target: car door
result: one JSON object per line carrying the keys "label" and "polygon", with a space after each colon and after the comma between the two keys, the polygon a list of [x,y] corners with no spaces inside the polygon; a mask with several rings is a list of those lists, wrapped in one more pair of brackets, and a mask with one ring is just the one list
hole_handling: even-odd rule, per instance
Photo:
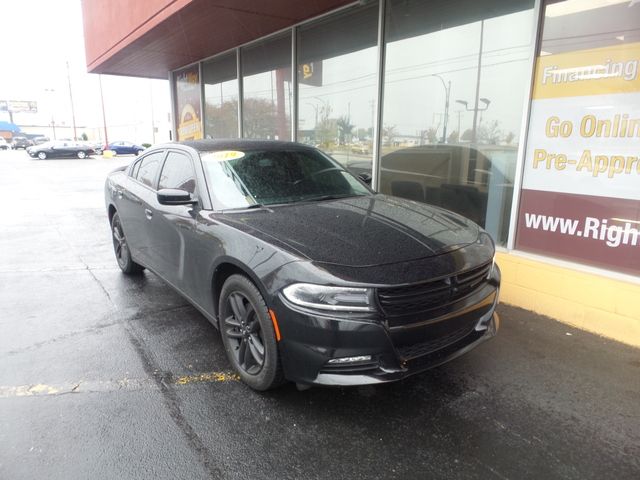
{"label": "car door", "polygon": [[124,232],[127,239],[132,256],[138,262],[154,270],[150,253],[150,237],[153,226],[153,205],[156,200],[156,189],[158,173],[166,154],[166,150],[156,150],[144,156],[133,165],[122,189],[122,194],[118,204],[118,211],[120,215]]}
{"label": "car door", "polygon": [[51,145],[50,150],[51,151],[47,153],[48,156],[52,158],[59,158],[64,156],[65,148],[65,142],[55,142]]}
{"label": "car door", "polygon": [[[194,254],[193,246],[196,239],[196,219],[197,213],[201,208],[199,202],[188,205],[163,205],[159,203],[156,196],[153,205],[153,219],[150,253],[153,257],[152,261],[158,274],[170,283],[188,294],[192,290],[189,284],[189,275],[191,260]],[[193,160],[188,153],[169,149],[159,177],[158,189],[177,189],[189,192],[194,200],[198,200],[198,194]]]}

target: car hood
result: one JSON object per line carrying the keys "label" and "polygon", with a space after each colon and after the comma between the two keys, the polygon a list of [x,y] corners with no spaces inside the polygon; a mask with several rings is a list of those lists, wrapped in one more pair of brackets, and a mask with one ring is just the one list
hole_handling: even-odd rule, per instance
{"label": "car hood", "polygon": [[428,257],[455,250],[476,241],[480,228],[472,222],[454,213],[435,207],[399,198],[382,195],[372,195],[335,200],[282,206],[266,209],[238,212],[228,212],[215,218],[234,227],[270,242],[279,244],[297,254],[315,262],[358,267],[396,263]]}

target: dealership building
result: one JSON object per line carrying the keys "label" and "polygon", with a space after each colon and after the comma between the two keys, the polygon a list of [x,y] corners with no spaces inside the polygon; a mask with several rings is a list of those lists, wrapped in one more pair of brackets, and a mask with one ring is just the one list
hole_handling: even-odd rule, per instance
{"label": "dealership building", "polygon": [[169,79],[172,94],[173,134],[176,140],[207,138],[250,138],[291,140],[318,146],[359,176],[370,178],[375,190],[451,209],[479,223],[492,235],[498,247],[497,260],[503,272],[502,301],[544,314],[585,329],[635,346],[640,344],[640,0],[361,0],[266,1],[244,0],[82,0],[88,71],[95,73]]}

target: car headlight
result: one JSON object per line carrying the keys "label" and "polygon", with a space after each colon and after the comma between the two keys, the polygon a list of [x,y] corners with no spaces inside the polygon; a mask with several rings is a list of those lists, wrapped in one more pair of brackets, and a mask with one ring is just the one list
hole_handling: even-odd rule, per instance
{"label": "car headlight", "polygon": [[486,247],[490,248],[495,251],[495,244],[492,238],[487,232],[483,231],[481,231],[478,236],[477,239],[477,243]]}
{"label": "car headlight", "polygon": [[368,288],[342,287],[326,286],[311,284],[297,283],[286,287],[283,291],[285,298],[296,305],[324,310],[339,311],[375,311],[373,290]]}

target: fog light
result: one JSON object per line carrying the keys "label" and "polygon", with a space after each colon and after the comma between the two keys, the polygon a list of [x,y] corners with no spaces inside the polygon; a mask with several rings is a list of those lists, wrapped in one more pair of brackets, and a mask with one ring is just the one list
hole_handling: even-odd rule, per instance
{"label": "fog light", "polygon": [[362,362],[371,361],[372,358],[371,355],[365,355],[363,356],[346,357],[331,359],[326,363],[333,364],[344,364]]}

